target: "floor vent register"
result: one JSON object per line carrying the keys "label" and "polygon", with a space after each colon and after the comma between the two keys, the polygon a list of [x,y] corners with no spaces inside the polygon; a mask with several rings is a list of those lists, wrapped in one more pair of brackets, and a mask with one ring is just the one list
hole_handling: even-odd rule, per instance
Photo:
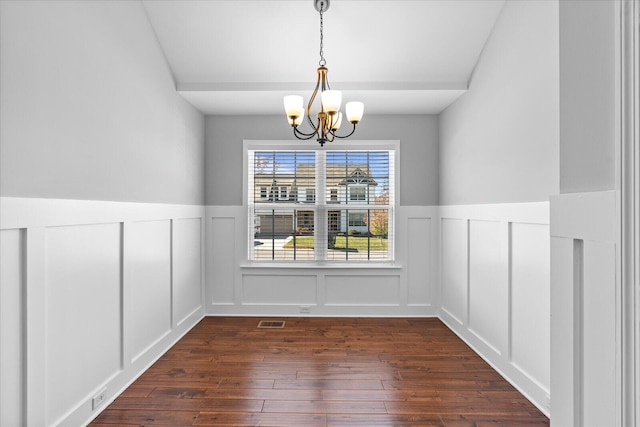
{"label": "floor vent register", "polygon": [[286,322],[282,321],[260,321],[258,325],[258,328],[284,328]]}

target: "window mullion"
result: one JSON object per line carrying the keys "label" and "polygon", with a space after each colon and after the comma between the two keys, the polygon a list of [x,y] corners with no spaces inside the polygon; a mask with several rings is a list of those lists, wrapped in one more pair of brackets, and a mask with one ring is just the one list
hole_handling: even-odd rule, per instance
{"label": "window mullion", "polygon": [[315,174],[316,188],[314,224],[315,234],[315,245],[316,259],[323,261],[327,259],[328,235],[327,224],[328,226],[326,203],[326,151],[317,151],[316,156]]}

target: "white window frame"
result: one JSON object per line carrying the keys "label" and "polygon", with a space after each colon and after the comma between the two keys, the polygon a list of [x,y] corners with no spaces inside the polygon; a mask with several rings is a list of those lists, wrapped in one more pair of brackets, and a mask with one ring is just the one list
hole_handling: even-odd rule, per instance
{"label": "white window frame", "polygon": [[[258,266],[266,264],[281,267],[299,267],[305,264],[315,267],[330,267],[340,264],[352,265],[359,264],[370,266],[395,264],[396,226],[395,216],[399,205],[400,187],[400,140],[356,140],[348,142],[340,141],[322,149],[318,147],[312,142],[273,140],[243,140],[243,206],[245,214],[244,220],[247,225],[247,232],[246,265],[254,264]],[[254,159],[252,155],[253,151],[313,151],[318,153],[316,160],[316,183],[315,192],[316,200],[314,204],[316,213],[314,228],[317,234],[316,249],[316,259],[312,261],[277,260],[273,261],[252,261],[254,243],[254,224],[249,224],[253,203],[249,202],[249,197],[255,197],[253,191],[249,194],[249,188],[254,188],[253,176],[248,172],[253,166]],[[326,151],[387,151],[391,151],[390,162],[389,187],[393,188],[388,205],[389,213],[389,239],[387,260],[369,260],[327,261],[328,217],[328,211],[337,207],[326,202],[331,200],[326,194],[325,181],[324,177],[326,161]],[[375,209],[375,205],[365,205],[371,208]],[[304,200],[299,207],[304,209]],[[318,194],[323,197],[317,198]]]}

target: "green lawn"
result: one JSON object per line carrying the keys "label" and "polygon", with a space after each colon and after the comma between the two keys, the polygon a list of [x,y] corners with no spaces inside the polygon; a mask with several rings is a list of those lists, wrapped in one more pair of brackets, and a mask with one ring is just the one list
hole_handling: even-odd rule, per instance
{"label": "green lawn", "polygon": [[[388,248],[388,241],[386,238],[372,237],[371,238],[350,236],[348,239],[348,248],[347,245],[347,238],[344,236],[337,236],[334,249],[343,250],[348,249],[362,251],[366,251],[368,248],[368,239],[370,246],[370,250],[375,251],[386,251]],[[314,236],[301,236],[296,238],[296,248],[301,249],[314,249]],[[292,238],[284,247],[285,248],[294,249],[294,242]]]}

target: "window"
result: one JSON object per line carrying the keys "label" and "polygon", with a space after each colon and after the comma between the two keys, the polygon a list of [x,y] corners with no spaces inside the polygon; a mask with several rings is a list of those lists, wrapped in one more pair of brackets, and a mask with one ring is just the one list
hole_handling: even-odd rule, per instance
{"label": "window", "polygon": [[280,200],[288,200],[288,191],[287,187],[280,187]]}
{"label": "window", "polygon": [[297,220],[296,235],[300,236],[301,235],[312,235],[314,228],[314,211],[297,211]]}
{"label": "window", "polygon": [[350,200],[353,201],[364,201],[366,200],[365,195],[366,197],[366,188],[364,187],[351,187],[350,190]]}
{"label": "window", "polygon": [[315,188],[307,188],[305,194],[306,195],[305,198],[306,202],[311,203],[315,202]]}
{"label": "window", "polygon": [[[358,148],[351,150],[305,149],[260,149],[263,145],[258,143],[258,149],[247,147],[247,190],[248,222],[253,230],[249,238],[249,259],[256,261],[393,261],[393,218],[395,194],[395,145],[386,143],[382,149],[363,150]],[[377,140],[366,145],[375,148]]]}
{"label": "window", "polygon": [[328,229],[329,233],[333,232],[337,232],[336,233],[340,231],[340,222],[341,212],[339,211],[329,211],[328,216]]}
{"label": "window", "polygon": [[348,223],[349,227],[366,227],[366,213],[364,212],[349,212],[348,215]]}

